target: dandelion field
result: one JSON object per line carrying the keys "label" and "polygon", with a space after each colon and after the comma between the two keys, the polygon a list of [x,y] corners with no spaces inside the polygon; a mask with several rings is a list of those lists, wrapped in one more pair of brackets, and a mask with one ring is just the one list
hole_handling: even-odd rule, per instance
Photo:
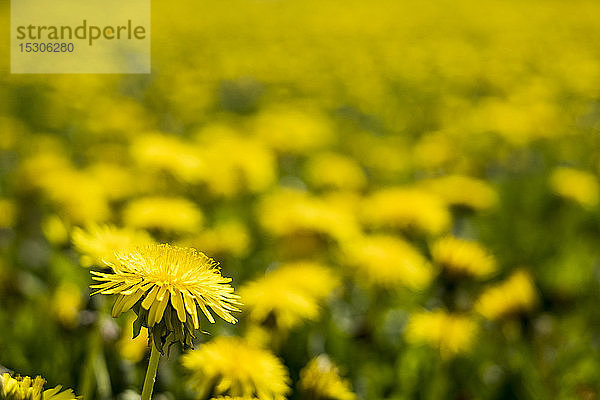
{"label": "dandelion field", "polygon": [[[594,1],[437,1],[427,4],[391,1],[233,1],[214,3],[184,0],[152,3],[152,75],[15,75],[0,63],[0,375],[0,399],[145,399],[149,366],[158,366],[153,399],[338,399],[599,399],[600,385],[600,3]],[[2,22],[9,21],[9,4],[0,2]],[[0,42],[0,55],[8,61],[8,43]]]}

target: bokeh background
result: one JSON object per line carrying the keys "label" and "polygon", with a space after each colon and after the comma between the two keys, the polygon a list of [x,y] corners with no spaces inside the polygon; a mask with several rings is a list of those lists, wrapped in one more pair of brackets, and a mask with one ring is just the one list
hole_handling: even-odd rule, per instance
{"label": "bokeh background", "polygon": [[[50,386],[61,384],[90,399],[134,398],[139,393],[148,357],[145,338],[131,340],[132,315],[110,318],[111,297],[90,295],[90,269],[101,269],[114,250],[151,240],[196,248],[217,260],[245,303],[237,324],[203,322],[196,349],[222,336],[236,336],[279,357],[289,375],[289,399],[597,399],[600,391],[600,224],[598,176],[600,169],[600,3],[596,1],[403,1],[307,0],[153,1],[152,6],[152,75],[10,75],[8,68],[8,1],[0,2],[3,25],[0,91],[0,364],[17,374],[46,377]],[[208,398],[218,393],[210,387],[198,396],[191,374],[182,365],[180,348],[161,361],[155,395],[163,399]],[[319,356],[337,366],[331,374],[307,373],[306,365]],[[331,393],[315,384],[320,379],[338,390]],[[237,360],[253,370],[252,359]]]}

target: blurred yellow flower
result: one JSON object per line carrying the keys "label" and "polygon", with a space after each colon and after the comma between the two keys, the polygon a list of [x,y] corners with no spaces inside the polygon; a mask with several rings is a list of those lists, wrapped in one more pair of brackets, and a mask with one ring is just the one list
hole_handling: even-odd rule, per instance
{"label": "blurred yellow flower", "polygon": [[193,183],[198,181],[205,173],[208,167],[203,159],[201,159],[196,148],[191,142],[187,142],[177,136],[160,133],[146,133],[135,138],[131,145],[130,149],[132,157],[141,168],[159,171],[164,171],[185,182]]}
{"label": "blurred yellow flower", "polygon": [[342,251],[343,262],[349,265],[355,267],[361,280],[377,286],[392,288],[404,286],[413,289],[422,289],[427,286],[433,277],[432,267],[425,257],[413,246],[399,237],[384,235],[374,235],[372,236],[365,236],[358,240],[344,244]]}
{"label": "blurred yellow flower", "polygon": [[340,208],[334,203],[298,190],[284,189],[264,196],[258,207],[258,216],[261,224],[266,231],[276,236],[292,235],[301,232],[312,232],[325,235],[337,240],[346,240],[359,235],[359,226],[353,214],[346,208]]}
{"label": "blurred yellow flower", "polygon": [[202,345],[199,349],[184,354],[181,358],[182,364],[191,374],[188,380],[191,387],[198,393],[198,397],[202,398],[211,392],[217,395],[223,395],[249,397],[256,397],[261,400],[283,400],[290,390],[288,385],[290,381],[286,368],[280,360],[267,350],[254,346],[239,338],[233,337],[218,337]]}
{"label": "blurred yellow flower", "polygon": [[388,227],[404,229],[414,229],[431,234],[440,234],[449,229],[451,222],[451,215],[443,199],[429,192],[415,188],[391,187],[377,191],[366,198],[362,206],[362,220],[367,226],[382,227]]}
{"label": "blurred yellow flower", "polygon": [[51,243],[58,246],[63,245],[67,243],[69,239],[69,233],[70,229],[68,224],[61,218],[57,215],[53,214],[44,218],[41,224],[42,231],[47,240]]}
{"label": "blurred yellow flower", "polygon": [[57,288],[52,297],[51,302],[51,309],[54,315],[60,323],[67,327],[72,328],[78,324],[79,314],[83,307],[82,294],[78,286],[69,282],[64,282]]}
{"label": "blurred yellow flower", "polygon": [[123,218],[125,225],[135,228],[150,229],[155,229],[173,233],[192,233],[196,232],[201,228],[204,218],[200,209],[191,201],[182,197],[165,197],[156,196],[140,198],[132,201],[128,203],[123,212]]}
{"label": "blurred yellow flower", "polygon": [[260,324],[273,318],[277,327],[285,330],[293,328],[305,319],[314,320],[319,316],[320,306],[331,292],[339,286],[340,282],[329,268],[317,263],[305,261],[282,264],[275,270],[256,280],[245,284],[240,290],[245,306],[249,311],[250,320]]}
{"label": "blurred yellow flower", "polygon": [[591,208],[596,206],[599,201],[599,186],[597,177],[588,172],[567,167],[559,167],[554,169],[550,177],[550,186],[555,193],[561,196],[575,201],[581,204],[582,206]]}
{"label": "blurred yellow flower", "polygon": [[435,348],[439,349],[440,353],[443,358],[450,358],[470,351],[474,343],[479,330],[477,323],[470,316],[449,313],[442,310],[430,311],[416,313],[411,316],[405,331],[406,340],[410,343],[421,344],[419,343],[427,344]]}
{"label": "blurred yellow flower", "polygon": [[249,251],[251,244],[251,235],[244,223],[238,220],[223,221],[219,223],[211,229],[207,229],[202,231],[196,235],[183,239],[179,244],[185,247],[203,248],[207,253],[214,254],[230,254],[239,257],[245,256]]}
{"label": "blurred yellow flower", "polygon": [[106,261],[109,265],[117,262],[115,252],[125,253],[134,247],[152,243],[154,241],[146,231],[129,228],[119,228],[115,226],[107,224],[103,225],[93,223],[86,226],[85,230],[79,227],[75,227],[72,234],[72,240],[75,247],[81,255],[80,260],[81,265],[85,267],[89,267],[93,265],[100,266],[104,266]]}
{"label": "blurred yellow flower", "polygon": [[5,198],[0,198],[0,228],[10,228],[14,226],[16,219],[17,210],[15,202],[9,199]]}
{"label": "blurred yellow flower", "polygon": [[537,293],[531,276],[525,270],[518,270],[511,275],[507,280],[487,288],[480,296],[475,305],[475,310],[488,319],[499,319],[514,313],[522,312],[526,312],[532,309],[537,303]]}
{"label": "blurred yellow flower", "polygon": [[229,197],[247,192],[252,193],[259,193],[266,190],[275,183],[277,175],[277,165],[274,153],[261,142],[255,139],[246,137],[239,134],[224,134],[217,136],[206,136],[200,135],[197,139],[199,143],[199,152],[204,162],[210,167],[201,179],[213,194]]}
{"label": "blurred yellow flower", "polygon": [[231,311],[239,311],[236,307],[239,297],[233,293],[234,289],[228,284],[232,279],[223,277],[217,262],[194,249],[175,247],[164,244],[159,245],[151,244],[143,247],[139,247],[127,253],[115,253],[117,263],[108,265],[112,271],[108,273],[91,271],[94,280],[102,282],[91,286],[98,293],[119,295],[113,307],[112,314],[115,318],[132,308],[138,315],[138,326],[148,327],[154,338],[154,343],[161,352],[164,345],[179,342],[184,346],[191,346],[194,329],[199,329],[198,307],[211,323],[216,322],[208,309],[209,306],[218,316],[233,324],[238,321],[231,315]]}
{"label": "blurred yellow flower", "polygon": [[496,205],[498,200],[496,190],[486,181],[462,175],[449,175],[443,177],[428,179],[420,182],[420,187],[441,197],[447,203],[451,205],[468,207],[477,210],[483,210],[488,209]]}
{"label": "blurred yellow flower", "polygon": [[90,179],[100,184],[104,189],[105,194],[111,201],[124,199],[137,192],[136,182],[137,182],[133,172],[130,168],[126,168],[117,164],[106,162],[97,162],[86,168],[85,172]]}
{"label": "blurred yellow flower", "polygon": [[2,400],[76,400],[77,398],[70,389],[60,392],[63,387],[59,385],[52,389],[43,390],[43,385],[47,382],[39,376],[33,379],[27,376],[13,378],[8,373],[4,373],[0,378],[0,392]]}
{"label": "blurred yellow flower", "polygon": [[277,108],[266,109],[260,112],[254,121],[254,130],[257,137],[280,152],[286,152],[303,154],[316,149],[322,148],[332,142],[334,138],[333,130],[328,120],[323,116],[315,112],[307,112],[292,108],[281,107]]}
{"label": "blurred yellow flower", "polygon": [[322,354],[312,359],[301,371],[300,376],[299,387],[308,394],[308,398],[319,399],[342,400],[351,400],[356,399],[356,395],[352,392],[350,384],[347,380],[341,378],[338,368],[326,355]]}
{"label": "blurred yellow flower", "polygon": [[136,363],[142,360],[146,353],[149,349],[148,344],[148,332],[146,327],[142,327],[140,334],[136,335],[134,334],[133,325],[136,318],[134,314],[128,316],[127,320],[123,326],[120,339],[116,343],[119,353],[121,357],[133,363]]}
{"label": "blurred yellow flower", "polygon": [[304,169],[306,180],[313,186],[317,188],[329,188],[347,190],[359,190],[364,188],[368,182],[364,172],[359,164],[351,158],[337,153],[328,152],[326,153],[320,153],[310,157],[307,162]]}
{"label": "blurred yellow flower", "polygon": [[494,257],[482,247],[478,243],[450,236],[446,236],[439,239],[432,245],[431,254],[434,262],[447,270],[451,273],[458,275],[466,275],[481,278],[488,277],[496,271],[496,262]]}

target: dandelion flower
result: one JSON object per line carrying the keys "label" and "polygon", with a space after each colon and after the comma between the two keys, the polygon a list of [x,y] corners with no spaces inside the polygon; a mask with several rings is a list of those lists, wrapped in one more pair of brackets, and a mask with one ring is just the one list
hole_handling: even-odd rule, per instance
{"label": "dandelion flower", "polygon": [[487,277],[496,271],[496,262],[493,256],[477,243],[457,238],[451,236],[447,236],[436,241],[433,245],[431,251],[434,262],[441,266],[450,272],[459,275],[467,275],[480,278]]}
{"label": "dandelion flower", "polygon": [[303,232],[310,232],[327,236],[337,240],[344,240],[356,236],[360,230],[354,215],[345,208],[338,207],[336,203],[323,198],[315,197],[299,190],[280,190],[264,197],[258,207],[258,214],[261,224],[266,231],[276,236],[282,236],[291,235]]}
{"label": "dandelion flower", "polygon": [[501,318],[514,313],[529,311],[534,307],[537,301],[536,291],[531,276],[523,270],[518,270],[505,281],[490,287],[483,292],[475,304],[475,310],[485,317],[492,320]]}
{"label": "dandelion flower", "polygon": [[439,196],[450,205],[461,206],[476,210],[484,210],[492,208],[498,201],[497,193],[491,185],[485,181],[462,175],[451,175],[427,180],[420,183],[420,187]]}
{"label": "dandelion flower", "polygon": [[82,255],[80,261],[83,266],[88,267],[92,265],[103,266],[105,260],[109,263],[116,263],[115,252],[119,252],[123,253],[132,248],[154,242],[147,232],[130,228],[121,228],[111,225],[90,224],[84,229],[77,227],[73,230],[72,240],[75,247]]}
{"label": "dandelion flower", "polygon": [[443,358],[450,358],[459,354],[463,354],[469,351],[473,344],[479,329],[477,324],[472,318],[465,315],[452,314],[442,310],[436,310],[429,312],[422,312],[412,315],[406,328],[405,336],[408,342],[418,344],[426,344],[439,349]]}
{"label": "dandelion flower", "polygon": [[281,107],[277,108],[267,109],[258,114],[254,122],[254,128],[257,137],[278,151],[285,153],[304,154],[316,149],[325,147],[333,141],[335,134],[328,119],[318,113],[301,111],[294,109]]}
{"label": "dandelion flower", "polygon": [[433,235],[443,233],[449,229],[451,221],[451,216],[446,204],[440,197],[424,190],[413,188],[394,187],[379,190],[368,197],[364,200],[362,217],[365,225],[376,227],[388,227],[402,229],[413,229]]}
{"label": "dandelion flower", "polygon": [[192,233],[198,230],[201,226],[204,218],[202,213],[194,203],[182,197],[147,197],[134,200],[127,205],[124,211],[123,218],[126,225],[134,228],[149,229],[155,229],[173,233]]}
{"label": "dandelion flower", "polygon": [[314,358],[304,367],[300,373],[300,380],[299,385],[302,390],[309,394],[309,398],[339,400],[353,400],[357,398],[351,389],[350,384],[347,380],[341,378],[338,369],[327,356],[322,354]]}
{"label": "dandelion flower", "polygon": [[261,324],[272,317],[279,328],[286,330],[296,326],[304,319],[314,320],[318,317],[320,310],[320,303],[339,285],[339,281],[327,267],[316,263],[308,262],[296,262],[285,264],[261,278],[247,284],[240,289],[241,295],[244,299],[245,307],[249,308],[249,317],[251,321]]}
{"label": "dandelion flower", "polygon": [[433,276],[433,271],[430,264],[422,254],[413,246],[401,238],[385,235],[374,235],[364,237],[351,243],[347,243],[343,249],[342,254],[344,263],[355,268],[361,278],[373,285],[391,288],[402,286],[414,289],[422,289],[430,282]]}
{"label": "dandelion flower", "polygon": [[554,192],[561,196],[575,201],[581,204],[582,206],[591,208],[597,205],[599,201],[599,194],[600,188],[596,177],[590,173],[572,168],[561,167],[555,169],[552,173],[550,179],[550,184]]}
{"label": "dandelion flower", "polygon": [[72,328],[76,326],[78,322],[79,313],[82,309],[84,305],[82,299],[82,295],[78,286],[69,282],[64,282],[58,287],[51,300],[51,309],[57,320],[61,322],[64,326]]}
{"label": "dandelion flower", "polygon": [[12,200],[4,198],[0,198],[0,228],[9,228],[13,226],[15,222],[17,213],[16,204]]}
{"label": "dandelion flower", "polygon": [[233,293],[234,289],[228,283],[232,280],[222,276],[217,262],[202,253],[190,248],[183,248],[162,244],[150,244],[124,253],[115,253],[116,263],[108,265],[112,271],[107,273],[91,271],[94,280],[101,282],[92,286],[96,293],[119,295],[111,312],[114,318],[132,308],[139,317],[134,324],[134,332],[136,337],[142,325],[150,330],[155,344],[162,354],[164,346],[179,342],[185,347],[191,347],[191,340],[194,336],[194,330],[199,328],[198,307],[211,323],[215,321],[209,309],[228,322],[233,323],[238,321],[231,315],[231,311],[239,311],[236,307],[239,297]]}
{"label": "dandelion flower", "polygon": [[77,399],[70,388],[60,393],[62,386],[59,385],[52,389],[43,390],[43,385],[47,382],[39,376],[33,379],[27,376],[13,378],[8,373],[4,373],[0,378],[0,390],[1,398],[7,400],[73,400]]}
{"label": "dandelion flower", "polygon": [[252,345],[240,338],[230,337],[218,337],[196,350],[187,353],[182,356],[182,364],[191,374],[188,381],[191,387],[198,392],[200,398],[205,398],[208,394],[250,397],[256,397],[261,400],[283,400],[289,391],[290,380],[286,369],[282,362],[269,351]]}
{"label": "dandelion flower", "polygon": [[360,190],[366,186],[367,180],[364,172],[359,164],[351,158],[335,153],[321,153],[310,158],[305,167],[305,175],[309,183],[318,188],[329,188],[351,190]]}

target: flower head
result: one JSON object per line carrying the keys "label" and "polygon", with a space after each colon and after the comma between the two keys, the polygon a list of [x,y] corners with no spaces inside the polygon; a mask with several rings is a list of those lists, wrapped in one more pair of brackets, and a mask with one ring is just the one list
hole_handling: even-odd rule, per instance
{"label": "flower head", "polygon": [[262,400],[283,400],[289,391],[288,384],[290,380],[286,369],[280,360],[267,350],[254,346],[239,338],[231,337],[218,337],[199,348],[182,356],[182,365],[192,373],[189,379],[191,387],[204,397],[211,392],[215,395],[227,395],[232,396],[255,397]]}
{"label": "flower head", "polygon": [[43,391],[43,387],[45,380],[39,376],[33,379],[27,376],[13,378],[8,373],[4,373],[0,378],[0,398],[7,400],[75,400],[76,398],[71,389],[60,392],[62,387],[59,385],[54,388]]}
{"label": "flower head", "polygon": [[481,295],[475,304],[475,308],[480,314],[489,319],[499,319],[515,313],[530,311],[535,305],[537,301],[537,293],[531,277],[525,270],[518,270],[511,275],[508,279],[485,290]]}
{"label": "flower head", "polygon": [[119,294],[111,313],[115,317],[132,308],[139,317],[134,324],[134,335],[138,336],[141,326],[147,327],[150,331],[157,347],[162,352],[163,345],[179,342],[184,346],[191,346],[194,330],[199,328],[198,307],[211,323],[215,322],[209,308],[226,321],[232,323],[238,322],[231,314],[232,311],[240,311],[236,307],[239,298],[229,284],[231,278],[223,277],[217,262],[202,253],[190,248],[184,248],[162,244],[150,244],[125,253],[115,253],[116,263],[108,265],[112,271],[107,273],[92,271],[93,279],[102,282],[91,286],[100,294]]}
{"label": "flower head", "polygon": [[480,278],[484,278],[495,272],[496,268],[496,262],[493,256],[486,251],[485,249],[475,242],[468,241],[450,236],[447,236],[436,241],[433,245],[431,250],[433,259],[435,262],[450,272],[459,275],[466,275]]}
{"label": "flower head", "polygon": [[355,269],[361,280],[375,286],[391,288],[396,288],[401,286],[416,290],[422,289],[428,285],[433,277],[433,271],[430,264],[417,248],[408,242],[398,237],[389,235],[370,235],[349,243],[343,248],[342,255],[344,263]]}
{"label": "flower head", "polygon": [[115,252],[125,252],[134,247],[154,242],[146,231],[127,228],[120,228],[110,225],[89,224],[85,230],[77,227],[73,230],[72,241],[76,248],[82,255],[80,261],[83,266],[88,267],[92,265],[103,266],[105,260],[109,263],[115,263]]}
{"label": "flower head", "polygon": [[310,262],[296,262],[283,265],[259,279],[251,282],[242,287],[241,292],[244,298],[244,302],[248,307],[250,320],[260,324],[273,318],[278,328],[289,329],[301,323],[303,319],[316,319],[320,311],[320,303],[339,285],[339,281],[328,268],[319,264]]}
{"label": "flower head", "polygon": [[303,369],[300,373],[300,387],[306,392],[313,395],[308,398],[339,400],[354,400],[356,397],[351,389],[350,384],[347,380],[341,378],[339,374],[339,370],[326,355],[322,354],[312,359]]}
{"label": "flower head", "polygon": [[471,348],[476,338],[479,329],[477,324],[474,319],[466,315],[452,314],[442,310],[437,310],[429,312],[422,312],[412,315],[406,329],[406,340],[412,343],[423,343],[439,349],[443,358],[450,358],[456,355],[468,352]]}

